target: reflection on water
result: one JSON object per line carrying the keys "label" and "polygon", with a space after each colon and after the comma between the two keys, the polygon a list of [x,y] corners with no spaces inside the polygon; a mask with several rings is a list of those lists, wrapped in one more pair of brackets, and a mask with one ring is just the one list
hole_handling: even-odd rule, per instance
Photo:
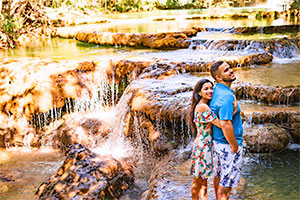
{"label": "reflection on water", "polygon": [[[83,60],[87,61],[96,60],[100,58],[103,60],[109,60],[115,57],[122,59],[129,58],[136,55],[136,53],[131,53],[130,49],[128,50],[124,48],[110,47],[100,46],[93,44],[89,44],[75,41],[77,40],[69,39],[50,38],[44,40],[32,42],[18,48],[14,49],[4,50],[0,52],[0,58],[3,60],[7,59],[34,58],[42,59],[63,60]],[[146,52],[152,50],[135,50],[138,52]]]}
{"label": "reflection on water", "polygon": [[0,200],[24,200],[26,199],[31,200],[35,198],[34,194],[39,185],[44,181],[51,175],[59,168],[63,161],[63,155],[56,150],[49,149],[45,148],[37,150],[31,150],[23,148],[15,148],[11,149],[5,150],[0,150]]}
{"label": "reflection on water", "polygon": [[271,155],[259,156],[252,155],[248,155],[244,160],[242,177],[246,178],[245,179],[245,184],[242,186],[241,190],[237,191],[235,196],[239,197],[243,197],[243,199],[252,200],[272,200],[295,199],[299,199],[300,193],[300,172],[299,168],[300,160],[300,151],[287,150],[277,154]]}
{"label": "reflection on water", "polygon": [[297,62],[287,63],[286,64],[272,63],[270,66],[253,68],[241,68],[235,71],[235,73],[238,78],[238,80],[248,83],[255,84],[261,84],[271,86],[288,86],[293,85],[295,86],[300,85],[299,76],[300,78],[300,61],[295,61]]}
{"label": "reflection on water", "polygon": [[[295,60],[294,62],[286,63],[271,63],[266,66],[262,66],[249,68],[240,68],[233,70],[238,80],[246,83],[266,85],[267,86],[291,86],[291,85],[295,86],[300,85],[299,76],[300,78],[300,61]],[[210,76],[208,72],[203,73],[193,73],[193,75],[203,78],[209,78]]]}

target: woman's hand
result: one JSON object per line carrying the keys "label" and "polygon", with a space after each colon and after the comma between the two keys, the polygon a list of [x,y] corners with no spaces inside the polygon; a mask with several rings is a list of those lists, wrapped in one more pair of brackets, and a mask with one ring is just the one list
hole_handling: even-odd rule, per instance
{"label": "woman's hand", "polygon": [[238,109],[237,105],[237,101],[235,96],[234,95],[233,108],[234,106],[234,111],[233,116],[237,113],[237,109]]}

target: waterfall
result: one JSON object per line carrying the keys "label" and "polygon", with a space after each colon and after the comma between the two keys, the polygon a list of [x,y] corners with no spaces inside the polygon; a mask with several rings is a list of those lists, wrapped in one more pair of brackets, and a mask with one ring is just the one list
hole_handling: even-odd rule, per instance
{"label": "waterfall", "polygon": [[278,39],[274,40],[227,40],[205,39],[193,39],[189,47],[191,49],[204,50],[227,51],[243,52],[256,53],[262,53],[267,52],[272,53],[275,57],[280,58],[295,58],[299,57],[299,53],[300,51],[296,44],[293,40]]}

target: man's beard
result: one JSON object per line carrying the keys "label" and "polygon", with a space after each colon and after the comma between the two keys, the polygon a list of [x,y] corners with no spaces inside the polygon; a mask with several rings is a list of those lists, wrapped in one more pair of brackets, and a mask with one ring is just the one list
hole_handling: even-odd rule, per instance
{"label": "man's beard", "polygon": [[236,77],[232,78],[234,79],[223,79],[224,82],[229,82],[230,83],[235,81],[236,79]]}

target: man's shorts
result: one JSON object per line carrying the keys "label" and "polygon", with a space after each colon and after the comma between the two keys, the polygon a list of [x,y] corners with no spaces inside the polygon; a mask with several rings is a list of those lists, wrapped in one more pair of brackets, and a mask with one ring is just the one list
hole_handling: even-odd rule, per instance
{"label": "man's shorts", "polygon": [[235,154],[233,153],[229,144],[222,144],[215,141],[213,142],[214,156],[214,163],[215,167],[214,170],[214,174],[215,176],[220,178],[220,183],[218,184],[224,187],[229,187],[238,186],[240,178],[242,165],[242,161],[243,147],[239,145],[238,152]]}

